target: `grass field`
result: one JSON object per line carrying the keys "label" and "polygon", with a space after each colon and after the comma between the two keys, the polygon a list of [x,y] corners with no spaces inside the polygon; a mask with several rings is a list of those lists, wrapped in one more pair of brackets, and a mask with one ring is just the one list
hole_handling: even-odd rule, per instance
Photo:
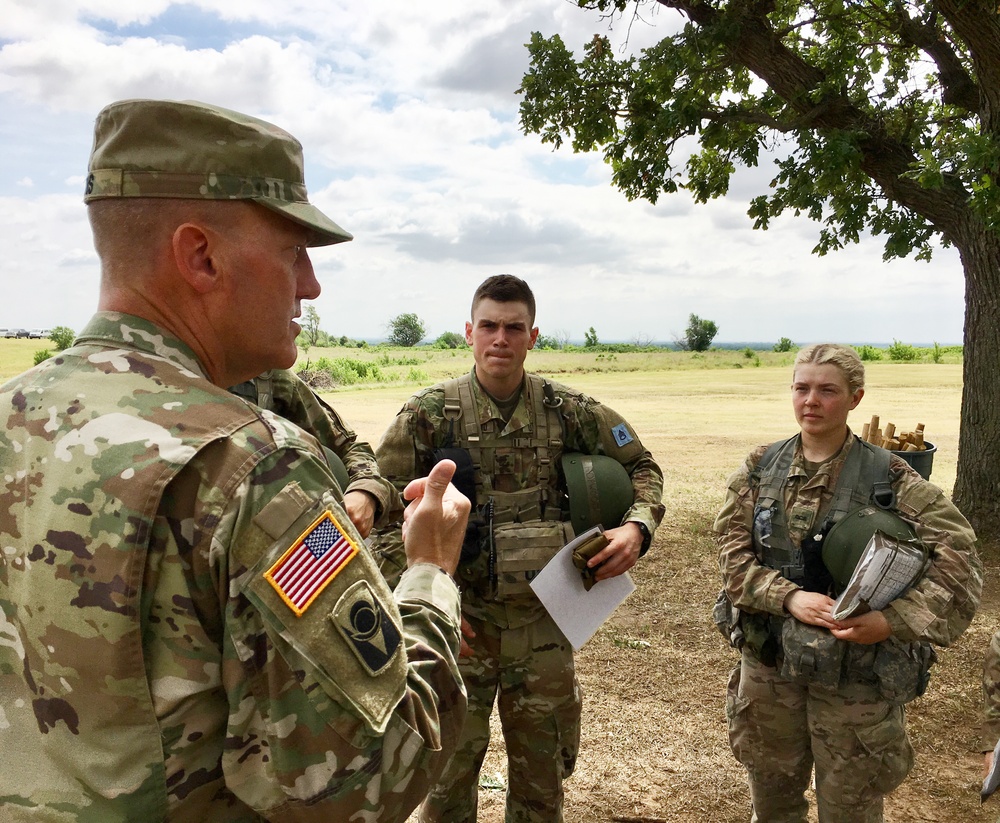
{"label": "grass field", "polygon": [[[749,368],[659,368],[635,371],[578,370],[566,357],[539,351],[528,356],[533,369],[585,391],[624,413],[665,469],[667,515],[650,552],[633,573],[638,589],[577,656],[585,695],[584,737],[578,770],[567,784],[567,821],[748,821],[749,805],[744,776],[728,750],[722,701],[728,673],[736,659],[710,623],[709,613],[720,583],[710,525],[720,504],[726,478],[754,446],[795,432],[789,397],[790,365]],[[887,821],[993,821],[997,813],[981,811],[976,788],[980,758],[974,750],[978,719],[980,662],[997,619],[995,568],[990,569],[985,607],[957,646],[942,652],[927,695],[909,706],[910,730],[919,759],[912,776],[887,802]],[[874,414],[906,431],[922,421],[936,451],[931,480],[949,491],[954,483],[961,390],[961,366],[873,363],[867,369],[868,390],[850,422],[857,429]],[[363,436],[375,442],[412,387],[400,386],[340,390],[325,395]],[[485,767],[480,821],[502,822],[503,790],[505,779],[502,740],[497,726]]]}
{"label": "grass field", "polygon": [[[567,783],[566,821],[573,823],[608,821],[746,822],[750,807],[742,771],[729,752],[722,703],[726,680],[736,657],[712,626],[709,613],[720,583],[710,525],[721,502],[726,479],[752,447],[795,432],[788,391],[792,354],[760,353],[757,367],[740,352],[712,352],[702,356],[672,352],[607,356],[540,351],[529,354],[530,368],[587,392],[618,410],[629,420],[665,469],[667,514],[649,553],[632,573],[638,589],[578,654],[578,670],[585,694],[583,741],[577,771]],[[980,700],[979,676],[982,657],[998,618],[996,565],[989,565],[983,606],[972,627],[953,648],[941,652],[927,695],[908,706],[910,732],[918,762],[909,779],[886,801],[889,823],[983,823],[997,819],[999,801],[980,808],[978,798],[980,756],[974,750]],[[857,431],[874,414],[906,431],[924,422],[928,439],[937,446],[931,480],[949,491],[955,481],[962,370],[955,362],[904,364],[877,362],[868,365],[868,390],[850,422]],[[389,382],[337,390],[323,395],[373,444],[405,400],[417,388],[472,368],[468,351],[390,352],[390,356],[421,361],[383,367],[400,372]],[[485,766],[480,818],[485,823],[502,822],[503,790],[505,780],[502,741],[497,731]],[[0,341],[0,380],[28,366],[39,341]],[[311,357],[361,356],[355,350],[313,351]]]}

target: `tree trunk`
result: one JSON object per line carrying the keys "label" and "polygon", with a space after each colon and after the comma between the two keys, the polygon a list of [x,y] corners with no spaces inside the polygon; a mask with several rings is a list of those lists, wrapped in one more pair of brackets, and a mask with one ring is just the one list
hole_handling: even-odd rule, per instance
{"label": "tree trunk", "polygon": [[1000,540],[1000,237],[975,221],[956,243],[962,259],[966,284],[966,306],[964,340],[963,390],[957,474],[953,499],[972,524],[980,538],[992,541]]}

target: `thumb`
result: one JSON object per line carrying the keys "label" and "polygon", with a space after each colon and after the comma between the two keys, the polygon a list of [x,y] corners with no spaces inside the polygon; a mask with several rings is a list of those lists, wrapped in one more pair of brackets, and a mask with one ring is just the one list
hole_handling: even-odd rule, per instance
{"label": "thumb", "polygon": [[450,460],[442,460],[433,466],[427,477],[424,492],[424,496],[433,500],[440,500],[443,496],[457,468],[455,462]]}
{"label": "thumb", "polygon": [[443,460],[433,466],[427,477],[413,479],[403,491],[403,497],[407,500],[412,500],[418,497],[429,497],[437,501],[441,500],[456,469],[456,464],[450,460]]}

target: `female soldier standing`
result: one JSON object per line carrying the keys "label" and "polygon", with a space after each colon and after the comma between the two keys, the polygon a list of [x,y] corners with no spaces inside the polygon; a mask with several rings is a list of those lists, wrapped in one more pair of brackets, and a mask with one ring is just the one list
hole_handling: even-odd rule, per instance
{"label": "female soldier standing", "polygon": [[[847,427],[847,417],[864,396],[864,366],[855,352],[844,345],[820,344],[801,349],[793,367],[792,404],[800,432],[789,440],[756,449],[730,480],[726,501],[715,523],[725,595],[740,614],[733,634],[743,653],[727,688],[727,715],[733,754],[747,768],[755,823],[806,823],[808,805],[805,794],[813,765],[820,823],[876,823],[882,820],[883,798],[904,780],[914,761],[904,725],[904,703],[923,692],[934,655],[930,643],[946,647],[968,627],[976,609],[983,584],[972,528],[941,490],[921,478],[903,459],[861,441]],[[928,550],[928,565],[919,581],[885,608],[838,621],[833,618],[832,580],[819,559],[822,538],[833,522],[866,505],[888,510],[905,521]]]}

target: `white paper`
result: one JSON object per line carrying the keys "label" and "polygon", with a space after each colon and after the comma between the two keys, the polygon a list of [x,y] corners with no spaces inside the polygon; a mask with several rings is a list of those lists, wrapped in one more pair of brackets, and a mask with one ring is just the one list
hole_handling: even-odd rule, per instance
{"label": "white paper", "polygon": [[550,560],[530,585],[550,615],[576,651],[584,645],[611,614],[635,589],[635,585],[628,573],[597,582],[588,592],[584,587],[580,572],[572,562],[573,543],[563,547],[555,557]]}

